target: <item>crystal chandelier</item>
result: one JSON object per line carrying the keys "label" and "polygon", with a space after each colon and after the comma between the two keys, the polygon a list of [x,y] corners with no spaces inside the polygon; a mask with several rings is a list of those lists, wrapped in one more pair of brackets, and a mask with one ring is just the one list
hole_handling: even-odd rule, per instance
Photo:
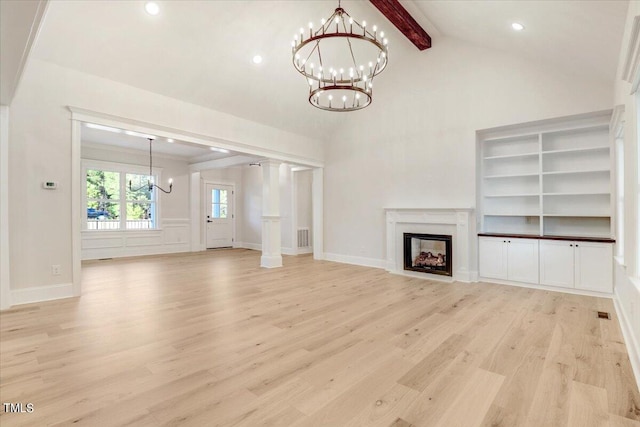
{"label": "crystal chandelier", "polygon": [[309,86],[309,102],[314,106],[324,110],[345,112],[366,108],[372,101],[373,78],[383,71],[387,64],[388,56],[388,41],[375,25],[368,29],[366,21],[357,22],[342,8],[339,1],[338,7],[328,19],[322,19],[320,27],[314,30],[313,22],[308,24],[308,31],[301,27],[291,44],[292,48],[293,64],[297,71],[305,77]]}

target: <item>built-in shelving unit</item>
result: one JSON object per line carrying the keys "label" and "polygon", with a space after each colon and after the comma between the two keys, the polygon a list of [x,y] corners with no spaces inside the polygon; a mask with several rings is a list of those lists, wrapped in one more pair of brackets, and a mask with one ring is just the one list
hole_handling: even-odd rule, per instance
{"label": "built-in shelving unit", "polygon": [[535,236],[563,236],[609,238],[613,236],[612,211],[612,157],[609,134],[610,111],[594,113],[479,131],[477,152],[479,229],[480,233],[506,233]]}

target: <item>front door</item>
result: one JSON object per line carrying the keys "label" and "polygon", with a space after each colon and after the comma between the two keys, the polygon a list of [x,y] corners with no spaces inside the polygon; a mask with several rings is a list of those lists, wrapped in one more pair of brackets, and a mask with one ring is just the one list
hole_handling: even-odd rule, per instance
{"label": "front door", "polygon": [[231,247],[233,240],[233,193],[232,186],[215,184],[206,184],[205,191],[206,189],[206,248],[212,248]]}

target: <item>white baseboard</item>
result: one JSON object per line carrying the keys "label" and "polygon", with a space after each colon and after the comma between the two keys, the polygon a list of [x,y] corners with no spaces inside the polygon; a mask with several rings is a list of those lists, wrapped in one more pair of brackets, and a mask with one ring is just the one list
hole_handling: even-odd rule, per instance
{"label": "white baseboard", "polygon": [[386,269],[386,261],[383,259],[378,259],[363,257],[345,255],[329,253],[324,252],[324,259],[330,261],[361,266],[377,268]]}
{"label": "white baseboard", "polygon": [[[288,255],[293,256],[303,254],[312,253],[313,251],[311,247],[303,248],[296,248],[282,247],[280,252],[284,255]],[[235,242],[233,245],[234,248],[241,248],[259,251],[262,251],[262,245],[259,243]]]}
{"label": "white baseboard", "polygon": [[123,248],[114,248],[116,249],[106,248],[83,251],[83,255],[82,260],[90,260],[110,258],[116,258],[140,256],[158,255],[178,253],[191,252],[191,246],[187,243],[180,243],[176,244],[169,244],[158,246],[146,246]]}
{"label": "white baseboard", "polygon": [[616,311],[623,336],[626,346],[632,368],[639,390],[640,388],[640,343],[635,339],[635,335],[633,332],[633,320],[630,319],[619,300],[620,296],[616,291],[614,294],[614,306]]}
{"label": "white baseboard", "polygon": [[281,253],[284,255],[290,255],[294,256],[298,254],[297,250],[296,250],[293,248],[286,247],[282,247],[281,249]]}
{"label": "white baseboard", "polygon": [[263,255],[262,257],[261,255],[261,261],[260,266],[264,268],[275,268],[282,267],[283,263],[282,262],[282,257],[280,256],[267,256]]}
{"label": "white baseboard", "polygon": [[498,279],[479,277],[478,280],[480,282],[493,283],[497,284],[521,287],[556,292],[571,294],[589,296],[613,299],[613,294],[604,293],[586,290],[563,288],[551,286],[518,282]]}
{"label": "white baseboard", "polygon": [[73,286],[70,282],[69,284],[60,284],[56,285],[32,287],[28,288],[11,290],[11,306],[60,299],[74,297]]}
{"label": "white baseboard", "polygon": [[259,243],[235,242],[234,247],[239,248],[249,249],[258,251],[262,251],[262,245]]}

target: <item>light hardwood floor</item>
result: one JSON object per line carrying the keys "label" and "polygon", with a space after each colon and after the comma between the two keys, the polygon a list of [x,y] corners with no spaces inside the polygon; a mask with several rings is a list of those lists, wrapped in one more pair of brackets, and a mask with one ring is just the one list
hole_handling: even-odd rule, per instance
{"label": "light hardwood floor", "polygon": [[[156,426],[160,425],[211,426],[507,426],[598,426],[621,427],[640,426],[640,399],[611,300],[489,284],[443,283],[391,275],[381,270],[313,260],[310,256],[286,257],[284,269],[258,269],[259,253],[247,250],[217,250],[204,253],[89,262],[83,266],[83,298],[22,306],[0,314],[1,339],[0,401],[34,403],[34,413],[0,415],[2,427],[76,424],[94,426]],[[612,312],[613,320],[596,319],[597,309]]]}

